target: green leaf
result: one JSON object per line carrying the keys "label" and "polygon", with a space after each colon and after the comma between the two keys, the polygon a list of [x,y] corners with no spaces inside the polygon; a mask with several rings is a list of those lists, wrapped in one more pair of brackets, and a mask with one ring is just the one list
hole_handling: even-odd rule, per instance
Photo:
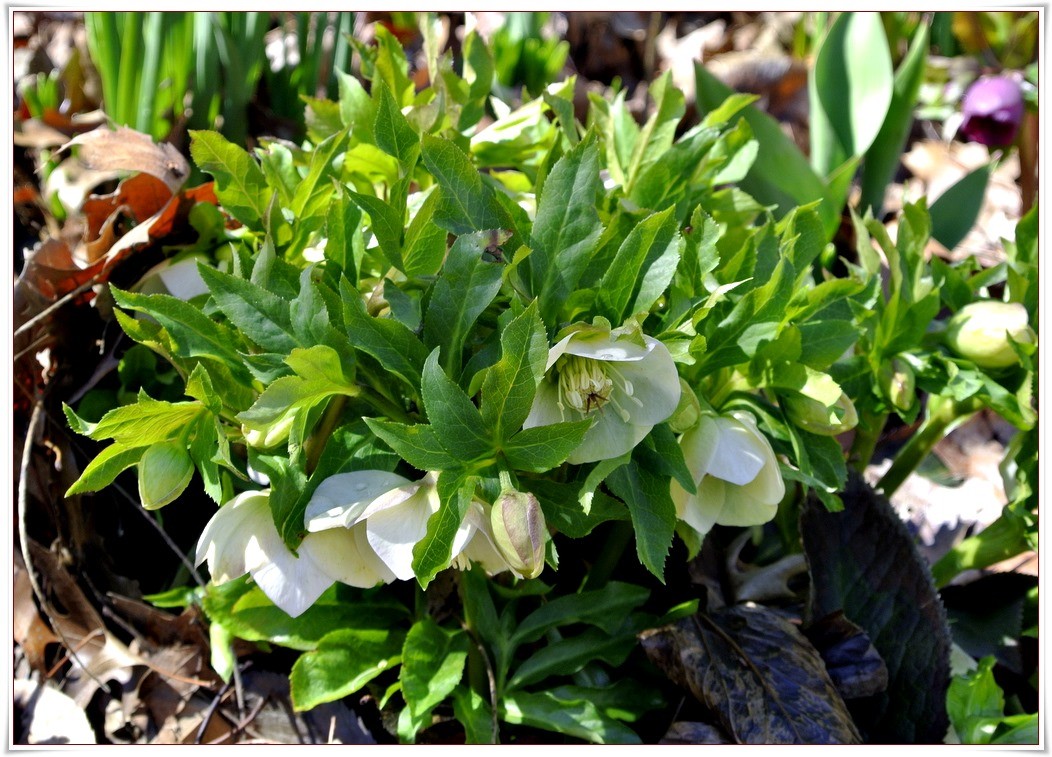
{"label": "green leaf", "polygon": [[678,224],[674,214],[674,208],[670,207],[664,211],[653,214],[637,224],[620,246],[612,264],[601,281],[597,303],[606,317],[613,323],[622,323],[628,316],[647,311],[668,286],[678,264],[682,240],[677,232]]}
{"label": "green leaf", "polygon": [[340,358],[336,351],[324,344],[308,348],[294,348],[285,361],[297,375],[279,378],[267,387],[251,407],[238,415],[245,427],[265,433],[271,425],[293,413],[305,411],[333,395],[356,396],[359,392],[357,385],[345,376]]}
{"label": "green leaf", "polygon": [[[77,479],[64,494],[65,498],[81,493],[98,491],[109,485],[122,472],[131,466],[136,465],[145,452],[149,449],[149,445],[129,447],[123,444],[116,443],[110,445],[97,454],[88,464]],[[67,414],[73,411],[66,408]]]}
{"label": "green leaf", "polygon": [[433,427],[425,424],[407,425],[370,418],[364,418],[370,429],[402,458],[412,466],[422,471],[445,470],[455,466],[461,462],[444,449]]}
{"label": "green leaf", "polygon": [[668,478],[644,469],[634,461],[615,470],[607,479],[607,484],[615,494],[625,502],[630,512],[636,539],[636,551],[641,563],[663,583],[664,564],[674,536],[677,517],[675,505],[672,500]]}
{"label": "green leaf", "polygon": [[219,308],[238,329],[265,351],[286,354],[299,345],[292,326],[289,302],[249,281],[217,270],[199,263],[198,269]]}
{"label": "green leaf", "polygon": [[245,150],[231,143],[216,132],[190,130],[190,152],[195,163],[200,169],[213,175],[215,179],[215,192],[223,207],[233,217],[248,227],[259,230],[263,228],[262,221],[273,193],[260,167]]}
{"label": "green leaf", "polygon": [[324,214],[328,207],[334,190],[332,164],[336,156],[343,153],[347,140],[347,130],[340,130],[315,147],[311,153],[307,174],[298,182],[289,208],[297,219],[301,220],[315,215]]}
{"label": "green leaf", "polygon": [[[165,328],[179,354],[186,357],[204,357],[216,359],[234,370],[236,375],[247,376],[237,350],[243,341],[236,332],[213,321],[192,305],[169,295],[145,295],[123,291],[111,285],[114,300],[119,307],[149,315]],[[143,332],[130,333],[133,338],[146,337]],[[133,322],[121,319],[122,326]],[[153,339],[143,339],[144,343]]]}
{"label": "green leaf", "polygon": [[874,217],[882,217],[885,191],[899,165],[908,134],[913,122],[913,113],[920,87],[924,80],[930,37],[930,28],[928,24],[918,24],[909,49],[895,73],[892,97],[885,119],[872,144],[866,151],[861,181],[862,194],[859,206],[863,213],[868,208]]}
{"label": "green leaf", "polygon": [[449,374],[456,375],[461,367],[461,355],[466,337],[478,317],[489,305],[500,289],[502,280],[502,265],[484,260],[483,253],[487,243],[479,233],[460,237],[450,250],[439,278],[435,284],[424,320],[424,341],[427,348],[440,347],[444,366]]}
{"label": "green leaf", "polygon": [[401,111],[388,88],[382,81],[377,81],[374,95],[379,99],[374,127],[374,135],[377,146],[400,161],[403,166],[409,166],[416,162],[420,147],[420,138]]}
{"label": "green leaf", "polygon": [[526,725],[571,736],[597,744],[638,744],[642,742],[636,733],[618,721],[604,715],[590,702],[585,699],[566,700],[558,698],[553,692],[545,691],[536,694],[521,692],[506,694],[500,702],[502,718],[509,723]]}
{"label": "green leaf", "polygon": [[591,426],[595,418],[587,418],[577,421],[558,423],[524,429],[503,444],[503,452],[512,468],[516,470],[541,473],[560,465],[580,444],[585,434]]}
{"label": "green leaf", "polygon": [[341,629],[329,633],[319,641],[317,649],[305,653],[293,664],[290,676],[291,700],[296,711],[305,711],[323,703],[337,700],[357,691],[370,681],[399,663],[405,634],[395,630]]}
{"label": "green leaf", "polygon": [[1009,504],[992,524],[955,545],[932,566],[932,575],[937,587],[944,587],[955,577],[966,570],[979,570],[1023,553],[1028,549],[1027,535],[1033,525],[1034,516],[1024,509]]}
{"label": "green leaf", "polygon": [[531,294],[539,299],[540,315],[546,324],[555,325],[557,312],[565,300],[575,289],[586,267],[602,229],[596,207],[596,197],[599,190],[599,154],[594,135],[589,135],[557,162],[546,179],[538,204],[531,240],[532,253],[524,262]]}
{"label": "green leaf", "polygon": [[970,172],[939,196],[930,206],[931,226],[931,236],[948,249],[953,250],[965,237],[975,224],[982,206],[991,173],[992,164],[986,164]]}
{"label": "green leaf", "polygon": [[548,341],[543,325],[538,317],[535,303],[531,303],[528,308],[505,327],[500,336],[501,359],[489,368],[482,385],[481,415],[484,422],[492,431],[495,439],[506,440],[519,430],[530,412],[538,384],[544,375],[548,351]]}
{"label": "green leaf", "polygon": [[510,642],[513,647],[536,640],[552,629],[576,623],[584,623],[596,626],[609,634],[615,633],[621,626],[627,614],[641,606],[649,596],[649,590],[639,586],[611,580],[601,589],[570,594],[551,600],[525,617],[515,629]]}
{"label": "green leaf", "polygon": [[530,481],[531,492],[539,499],[548,527],[575,539],[585,536],[601,523],[612,520],[630,520],[630,515],[622,503],[601,492],[595,492],[591,497],[586,508],[580,501],[581,485],[574,483],[563,483],[542,479]]}
{"label": "green leaf", "polygon": [[401,249],[403,228],[403,213],[386,202],[372,195],[349,191],[348,195],[369,217],[369,225],[388,263],[399,270],[403,270],[404,266]]}
{"label": "green leaf", "polygon": [[429,518],[425,537],[413,547],[413,569],[421,587],[426,588],[438,572],[448,567],[452,557],[452,544],[471,503],[478,478],[461,470],[447,470],[440,474],[437,485],[440,502],[439,510]]}
{"label": "green leaf", "polygon": [[450,454],[465,463],[485,457],[491,457],[495,452],[492,437],[478,410],[460,387],[448,377],[438,364],[438,352],[436,348],[425,362],[422,375],[422,392],[425,408],[432,426],[442,445]]}
{"label": "green leaf", "polygon": [[471,688],[464,686],[458,686],[453,693],[453,704],[454,716],[464,727],[466,744],[490,744],[495,742],[494,724],[491,710],[487,702]]}
{"label": "green leaf", "polygon": [[152,399],[140,390],[136,403],[116,408],[106,413],[97,424],[87,424],[76,417],[68,406],[64,408],[73,428],[95,440],[112,439],[117,443],[134,446],[150,445],[177,437],[207,409],[198,401],[173,403]]}
{"label": "green leaf", "polygon": [[344,278],[341,282],[341,297],[343,304],[343,312],[348,334],[354,347],[374,357],[384,369],[399,377],[416,392],[420,391],[421,372],[427,357],[427,351],[417,336],[405,326],[392,318],[373,317],[368,314],[361,296]]}
{"label": "green leaf", "polygon": [[859,331],[852,323],[841,320],[822,320],[803,323],[798,326],[801,342],[806,347],[801,354],[800,361],[806,365],[817,370],[825,370],[842,356],[858,340]]}
{"label": "green leaf", "polygon": [[447,233],[434,222],[434,215],[440,201],[440,192],[431,192],[413,218],[405,232],[404,247],[404,264],[407,277],[432,276],[439,271],[446,253]]}
{"label": "green leaf", "polygon": [[880,15],[876,13],[843,13],[836,20],[822,42],[813,67],[809,92],[812,116],[811,133],[811,162],[819,176],[826,176],[847,159],[864,154],[876,137],[884,121],[892,100],[894,79],[889,48]]}
{"label": "green leaf", "polygon": [[955,677],[950,684],[947,699],[947,709],[954,728],[962,744],[991,744],[997,726],[1004,718],[1005,697],[992,672],[997,658],[989,656],[979,660],[977,669],[963,676]]}
{"label": "green leaf", "polygon": [[633,633],[611,635],[594,628],[575,636],[550,643],[533,654],[518,667],[507,683],[508,692],[543,680],[554,675],[572,675],[593,660],[600,660],[616,668],[621,665],[637,644]]}
{"label": "green leaf", "polygon": [[[746,119],[759,145],[757,158],[745,179],[739,184],[742,189],[764,205],[777,205],[776,214],[782,216],[797,206],[824,199],[826,191],[825,183],[812,169],[807,159],[771,116],[750,105],[742,109],[737,117]],[[695,63],[695,74],[698,110],[701,115],[714,111],[736,93],[707,70],[699,63]],[[840,221],[839,210],[822,204],[820,211],[827,237],[831,239]]]}
{"label": "green leaf", "polygon": [[444,629],[428,617],[413,624],[407,635],[402,654],[402,668],[401,672],[402,692],[412,716],[414,736],[420,726],[428,722],[431,710],[453,692],[463,676],[468,650],[468,637],[463,631]]}
{"label": "green leaf", "polygon": [[496,199],[493,189],[483,183],[482,178],[465,153],[451,141],[425,134],[422,138],[422,159],[429,172],[435,177],[441,192],[441,201],[435,212],[435,223],[454,234],[460,235],[478,231],[511,228],[511,219]]}

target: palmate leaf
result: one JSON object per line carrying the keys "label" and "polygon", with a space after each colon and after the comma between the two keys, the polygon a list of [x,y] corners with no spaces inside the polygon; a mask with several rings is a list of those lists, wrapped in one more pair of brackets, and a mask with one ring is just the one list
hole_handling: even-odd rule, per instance
{"label": "palmate leaf", "polygon": [[763,607],[734,606],[706,614],[699,613],[666,626],[643,633],[642,644],[652,662],[714,712],[723,728],[741,744],[858,744],[860,736],[845,705],[826,672],[821,655],[790,621]]}
{"label": "palmate leaf", "polygon": [[801,513],[801,534],[812,577],[811,616],[819,618],[842,609],[846,618],[864,630],[887,665],[889,681],[886,691],[849,703],[865,741],[885,743],[941,743],[947,729],[946,694],[949,683],[949,658],[950,640],[944,608],[934,588],[930,572],[906,528],[886,499],[878,495],[854,473],[842,495],[845,510],[833,514],[811,499]]}

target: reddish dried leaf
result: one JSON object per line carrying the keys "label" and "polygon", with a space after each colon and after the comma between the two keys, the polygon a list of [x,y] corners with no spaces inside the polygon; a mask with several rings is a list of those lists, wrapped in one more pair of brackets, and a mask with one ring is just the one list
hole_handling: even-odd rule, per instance
{"label": "reddish dried leaf", "polygon": [[156,239],[165,237],[187,222],[190,209],[198,203],[207,203],[218,206],[219,202],[214,192],[214,181],[187,189],[176,195],[175,201],[169,203],[165,206],[164,211],[151,225],[150,236]]}
{"label": "reddish dried leaf", "polygon": [[81,210],[87,222],[84,240],[90,243],[98,238],[104,225],[118,212],[125,212],[137,223],[141,223],[164,207],[172,197],[172,192],[163,181],[147,173],[140,173],[122,181],[113,193],[106,195],[92,195],[84,203]]}
{"label": "reddish dried leaf", "polygon": [[37,609],[28,575],[20,553],[16,552],[14,556],[13,605],[13,639],[22,649],[31,667],[42,674],[47,670],[45,653],[47,645],[61,641],[54,634],[41,617]]}

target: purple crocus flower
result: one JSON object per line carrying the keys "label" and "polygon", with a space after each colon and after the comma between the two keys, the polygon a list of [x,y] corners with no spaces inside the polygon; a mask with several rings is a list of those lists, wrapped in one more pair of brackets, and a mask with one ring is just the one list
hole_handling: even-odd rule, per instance
{"label": "purple crocus flower", "polygon": [[1007,146],[1013,142],[1024,114],[1024,106],[1021,88],[1016,79],[1005,75],[983,77],[974,82],[966,93],[962,103],[963,122],[960,128],[961,134],[969,140],[993,147]]}

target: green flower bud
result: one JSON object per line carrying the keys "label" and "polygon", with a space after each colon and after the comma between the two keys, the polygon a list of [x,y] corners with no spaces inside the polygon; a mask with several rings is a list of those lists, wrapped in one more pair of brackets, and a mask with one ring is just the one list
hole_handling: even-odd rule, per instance
{"label": "green flower bud", "polygon": [[805,368],[806,381],[797,389],[784,390],[781,394],[781,403],[791,421],[803,429],[814,434],[834,436],[854,428],[858,421],[856,410],[851,400],[828,374]]}
{"label": "green flower bud", "polygon": [[295,413],[288,413],[276,422],[266,426],[249,428],[246,424],[241,427],[247,444],[257,449],[270,449],[287,439],[295,418]]}
{"label": "green flower bud", "polygon": [[882,389],[886,399],[899,411],[906,412],[912,407],[916,400],[915,376],[913,370],[905,361],[897,358],[882,363],[880,376]]}
{"label": "green flower bud", "polygon": [[536,497],[531,493],[526,493],[505,489],[493,505],[490,516],[492,530],[497,548],[513,571],[525,578],[536,578],[544,569],[545,546],[549,537],[543,513]]}
{"label": "green flower bud", "polygon": [[168,441],[152,445],[144,454],[138,464],[139,492],[141,503],[145,509],[158,509],[171,502],[183,492],[191,479],[194,469],[193,462],[184,446],[174,441]]}
{"label": "green flower bud", "polygon": [[680,382],[681,391],[679,403],[669,420],[670,427],[674,433],[683,433],[697,425],[701,415],[701,408],[699,400],[689,385],[681,377]]}
{"label": "green flower bud", "polygon": [[946,343],[953,352],[983,368],[1004,368],[1019,364],[1019,358],[1010,341],[1022,344],[1036,344],[1036,335],[1029,325],[1029,318],[1026,308],[1018,303],[1007,303],[996,301],[981,301],[968,304],[955,314],[949,322],[945,336]]}

